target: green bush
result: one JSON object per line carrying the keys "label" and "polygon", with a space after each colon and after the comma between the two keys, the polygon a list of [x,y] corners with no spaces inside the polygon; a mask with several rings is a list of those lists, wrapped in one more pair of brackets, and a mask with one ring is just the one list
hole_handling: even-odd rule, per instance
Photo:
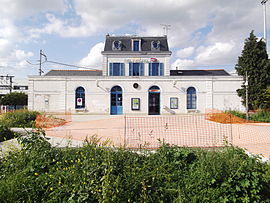
{"label": "green bush", "polygon": [[229,111],[224,111],[226,112],[236,116],[243,119],[246,119],[246,114],[240,111],[234,110],[227,110]]}
{"label": "green bush", "polygon": [[19,111],[9,112],[8,112],[1,117],[0,122],[0,123],[9,127],[34,127],[35,125],[35,121],[36,117],[39,113],[40,112],[33,111],[17,110]]}
{"label": "green bush", "polygon": [[250,116],[250,119],[255,121],[262,122],[270,122],[270,112],[264,110],[260,110],[262,111],[259,111],[256,113]]}
{"label": "green bush", "polygon": [[[249,118],[251,120],[261,122],[270,122],[270,112],[265,110],[261,110],[255,113],[250,115]],[[225,111],[239,117],[243,119],[246,119],[246,114],[242,112],[234,110],[229,110],[231,111]]]}
{"label": "green bush", "polygon": [[23,145],[22,150],[0,160],[0,202],[167,202],[266,202],[270,201],[270,165],[261,162],[256,158],[248,157],[243,150],[232,147],[228,147],[218,150],[206,150],[175,147],[164,145],[155,152],[143,151],[133,152],[120,148],[111,148],[99,146],[91,142],[81,148],[52,148],[42,133],[34,132],[28,136],[24,136],[19,139]]}
{"label": "green bush", "polygon": [[15,137],[15,133],[10,130],[7,126],[1,125],[0,126],[0,142],[5,141],[11,139],[13,139]]}

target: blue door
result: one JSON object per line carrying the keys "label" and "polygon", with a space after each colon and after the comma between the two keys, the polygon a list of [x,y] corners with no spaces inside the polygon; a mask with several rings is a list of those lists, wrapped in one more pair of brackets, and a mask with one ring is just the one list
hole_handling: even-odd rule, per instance
{"label": "blue door", "polygon": [[111,115],[119,115],[123,114],[122,99],[122,88],[118,86],[114,86],[111,90]]}

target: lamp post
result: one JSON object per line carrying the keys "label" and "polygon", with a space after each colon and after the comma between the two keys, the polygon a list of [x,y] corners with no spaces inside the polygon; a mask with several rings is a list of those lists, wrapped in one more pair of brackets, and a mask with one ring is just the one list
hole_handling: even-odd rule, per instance
{"label": "lamp post", "polygon": [[267,49],[267,30],[266,15],[266,4],[268,0],[262,0],[261,3],[263,6],[264,21],[264,38],[266,45],[266,51]]}
{"label": "lamp post", "polygon": [[248,104],[248,77],[247,72],[246,70],[245,85],[244,83],[246,91],[245,94],[246,92],[246,120],[250,119],[249,118],[248,111],[249,111]]}

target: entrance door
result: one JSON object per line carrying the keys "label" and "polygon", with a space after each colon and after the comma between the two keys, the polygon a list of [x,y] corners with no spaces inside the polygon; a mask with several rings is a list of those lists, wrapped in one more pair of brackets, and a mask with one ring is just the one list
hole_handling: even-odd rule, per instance
{"label": "entrance door", "polygon": [[122,100],[122,88],[118,86],[114,86],[111,90],[111,115],[121,115],[123,113]]}
{"label": "entrance door", "polygon": [[155,86],[151,86],[153,87],[149,88],[149,110],[148,114],[151,115],[160,115],[160,91],[159,87]]}

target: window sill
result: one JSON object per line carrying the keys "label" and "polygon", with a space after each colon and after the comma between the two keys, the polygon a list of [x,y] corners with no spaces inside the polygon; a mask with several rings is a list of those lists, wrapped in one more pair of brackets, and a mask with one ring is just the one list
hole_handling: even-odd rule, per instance
{"label": "window sill", "polygon": [[187,113],[199,113],[199,110],[197,109],[187,109]]}

